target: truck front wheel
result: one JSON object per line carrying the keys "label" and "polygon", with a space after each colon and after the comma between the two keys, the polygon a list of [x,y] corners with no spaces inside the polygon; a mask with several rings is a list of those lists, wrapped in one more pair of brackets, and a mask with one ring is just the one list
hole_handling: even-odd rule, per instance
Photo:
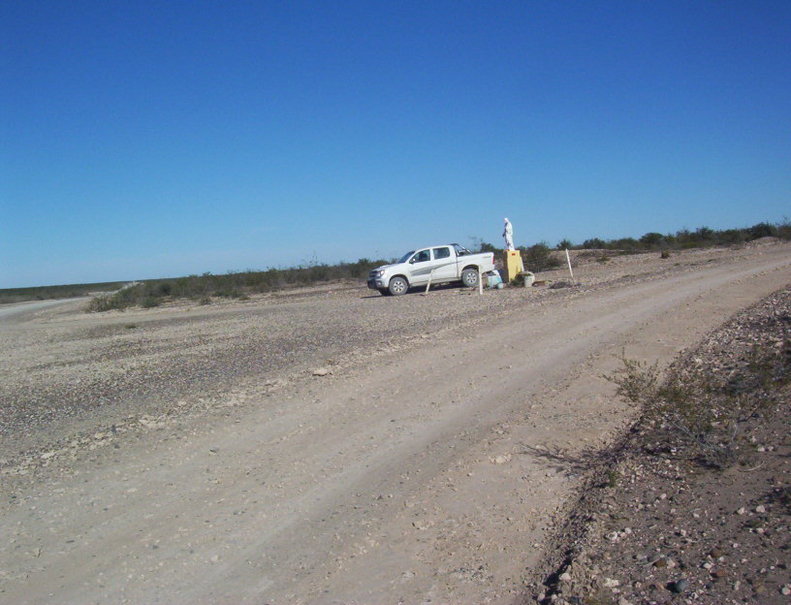
{"label": "truck front wheel", "polygon": [[390,293],[395,296],[402,295],[406,293],[408,289],[408,282],[402,277],[396,276],[390,280],[388,289]]}
{"label": "truck front wheel", "polygon": [[466,286],[472,288],[477,287],[478,283],[478,271],[473,268],[468,268],[463,270],[461,275],[462,283]]}

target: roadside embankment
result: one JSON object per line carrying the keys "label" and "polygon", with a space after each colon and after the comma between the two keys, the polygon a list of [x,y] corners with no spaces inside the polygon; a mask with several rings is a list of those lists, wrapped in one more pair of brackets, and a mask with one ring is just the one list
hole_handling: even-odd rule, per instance
{"label": "roadside embankment", "polygon": [[791,317],[791,289],[783,289],[742,312],[684,354],[660,378],[651,368],[632,364],[613,375],[623,395],[642,405],[644,412],[627,434],[590,462],[592,470],[579,499],[569,504],[567,514],[555,531],[546,564],[553,571],[525,597],[524,603],[539,601],[561,605],[592,601],[606,603],[665,603],[680,597],[684,602],[715,604],[730,602],[785,604],[791,597]]}

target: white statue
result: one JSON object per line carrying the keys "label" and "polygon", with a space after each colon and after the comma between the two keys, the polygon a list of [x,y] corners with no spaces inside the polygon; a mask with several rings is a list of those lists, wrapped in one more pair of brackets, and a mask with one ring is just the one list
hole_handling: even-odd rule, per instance
{"label": "white statue", "polygon": [[507,217],[504,220],[504,227],[503,236],[505,240],[506,248],[508,250],[514,250],[513,237],[513,228],[511,223]]}

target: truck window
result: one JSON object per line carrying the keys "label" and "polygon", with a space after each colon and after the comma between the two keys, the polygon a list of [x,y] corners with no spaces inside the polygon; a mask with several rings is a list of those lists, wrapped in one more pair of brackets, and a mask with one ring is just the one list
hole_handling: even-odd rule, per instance
{"label": "truck window", "polygon": [[400,263],[406,263],[414,253],[416,251],[410,251],[403,255],[399,261],[397,262]]}
{"label": "truck window", "polygon": [[437,248],[433,249],[434,260],[436,260],[450,257],[450,249],[447,247]]}
{"label": "truck window", "polygon": [[429,250],[423,250],[414,255],[410,261],[412,263],[425,262],[430,260],[430,255]]}

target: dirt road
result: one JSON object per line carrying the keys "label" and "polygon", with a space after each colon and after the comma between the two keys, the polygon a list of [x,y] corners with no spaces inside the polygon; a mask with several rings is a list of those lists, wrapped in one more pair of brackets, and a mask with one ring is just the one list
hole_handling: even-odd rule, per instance
{"label": "dirt road", "polygon": [[[780,244],[758,250],[684,257],[673,270],[666,265],[577,268],[576,275],[587,287],[545,292],[518,291],[469,296],[451,290],[396,299],[366,299],[364,289],[353,289],[328,302],[317,295],[289,306],[293,322],[310,322],[317,308],[329,304],[320,324],[295,333],[308,341],[334,320],[332,304],[349,306],[359,317],[365,304],[389,327],[378,335],[373,321],[365,338],[344,332],[331,335],[332,346],[304,349],[305,357],[287,355],[292,377],[279,378],[243,357],[210,396],[210,407],[193,406],[195,394],[188,386],[171,397],[165,380],[156,383],[168,397],[122,383],[118,391],[129,395],[103,409],[71,415],[63,422],[30,412],[37,430],[23,431],[24,421],[6,411],[0,556],[0,601],[11,603],[283,603],[510,602],[520,594],[540,556],[545,533],[582,479],[537,453],[579,454],[599,448],[628,423],[634,411],[612,397],[612,386],[601,376],[618,366],[618,355],[664,363],[736,311],[791,282],[791,248]],[[44,352],[28,342],[33,324],[6,330],[1,337],[18,345],[20,356],[0,368],[16,381],[3,395],[16,401],[52,391],[69,374],[32,368],[31,360]],[[212,311],[219,333],[246,332],[271,311],[252,306]],[[153,353],[121,360],[130,375],[148,376],[140,367],[165,363]],[[73,330],[87,319],[63,314],[38,320],[50,330]],[[198,357],[212,382],[211,359],[230,360],[208,327],[209,353]],[[134,398],[146,402],[136,423],[117,420]],[[118,333],[144,315],[103,318]],[[48,355],[77,355],[66,344],[51,342]],[[200,333],[203,320],[193,315],[182,323]],[[84,438],[92,418],[96,427],[115,426]],[[173,354],[164,344],[182,334],[171,331],[156,344]],[[322,362],[331,373],[315,377],[310,369]],[[192,367],[185,359],[169,365],[179,371]],[[24,432],[27,455],[13,440]],[[190,413],[169,413],[181,401]],[[68,442],[69,432],[81,429],[83,437]]]}
{"label": "dirt road", "polygon": [[84,302],[84,299],[58,299],[33,302],[16,303],[0,306],[0,321],[8,322],[11,321],[18,321],[20,317],[35,313],[44,309],[61,306],[65,304],[79,303]]}

